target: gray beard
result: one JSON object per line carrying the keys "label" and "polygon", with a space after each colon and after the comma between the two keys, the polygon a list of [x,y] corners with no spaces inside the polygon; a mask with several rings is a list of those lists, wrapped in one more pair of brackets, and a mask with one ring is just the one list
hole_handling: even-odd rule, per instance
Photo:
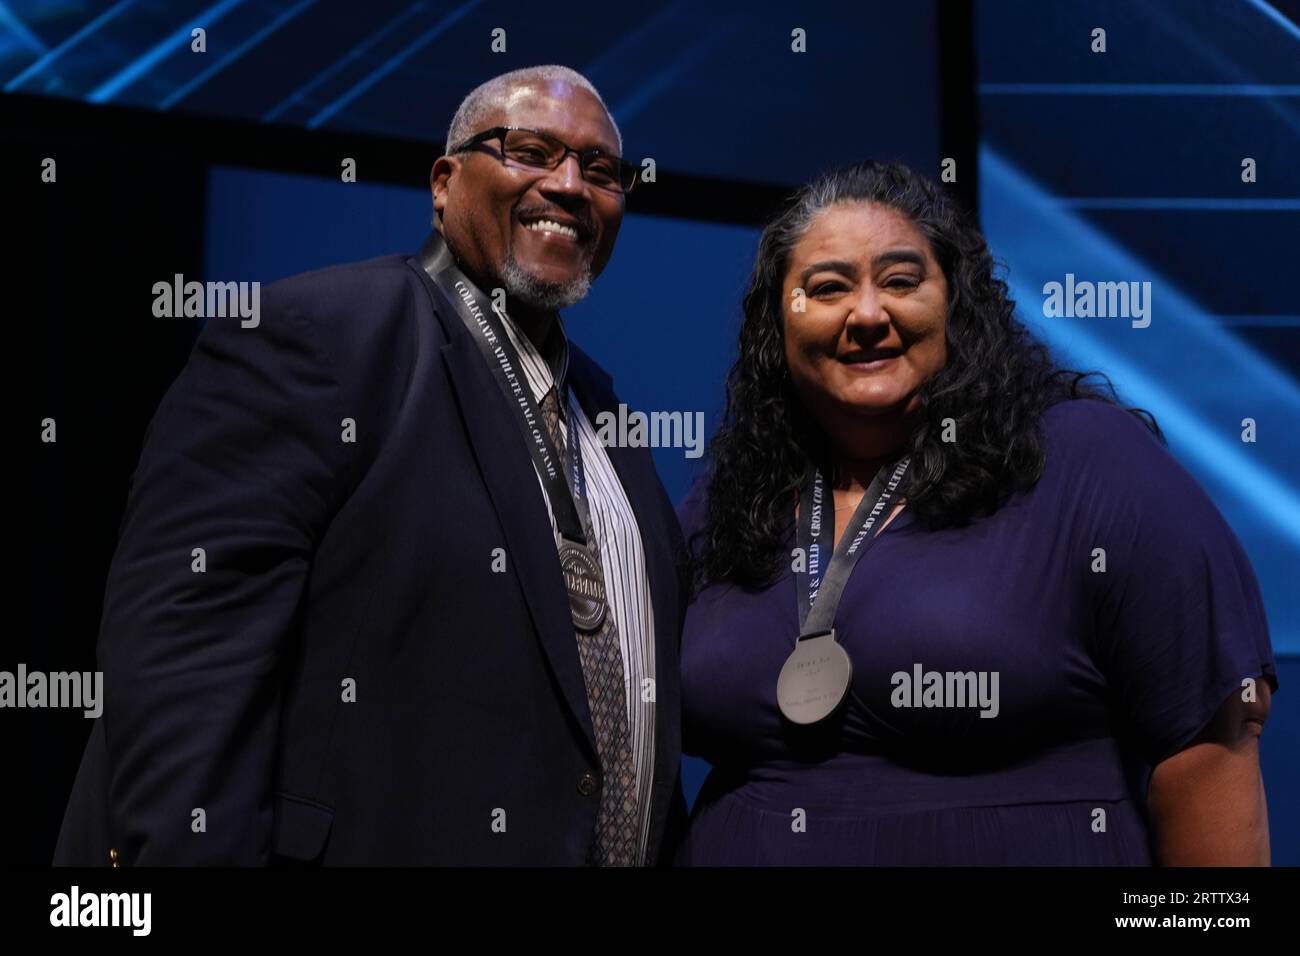
{"label": "gray beard", "polygon": [[573,305],[585,298],[589,291],[593,280],[590,260],[585,261],[578,276],[567,283],[549,283],[541,280],[523,268],[511,253],[507,253],[502,266],[500,280],[509,296],[533,308],[545,311],[556,311]]}

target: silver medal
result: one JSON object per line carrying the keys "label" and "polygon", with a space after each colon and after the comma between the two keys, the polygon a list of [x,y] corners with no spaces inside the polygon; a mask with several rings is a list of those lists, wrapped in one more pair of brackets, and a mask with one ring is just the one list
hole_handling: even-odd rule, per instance
{"label": "silver medal", "polygon": [[777,685],[777,701],[782,714],[793,723],[804,725],[813,724],[832,714],[842,703],[849,689],[851,674],[851,661],[845,650],[835,641],[834,632],[830,631],[820,635],[799,640],[781,670]]}
{"label": "silver medal", "polygon": [[558,554],[575,628],[587,632],[600,630],[606,611],[606,598],[601,571],[593,556],[587,548],[564,539],[559,543]]}

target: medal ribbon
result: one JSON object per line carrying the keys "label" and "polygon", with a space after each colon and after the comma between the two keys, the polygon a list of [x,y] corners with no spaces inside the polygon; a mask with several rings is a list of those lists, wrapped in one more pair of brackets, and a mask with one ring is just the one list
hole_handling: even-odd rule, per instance
{"label": "medal ribbon", "polygon": [[[561,536],[586,548],[588,543],[584,528],[588,508],[580,445],[576,431],[572,429],[568,442],[569,474],[563,473],[557,465],[560,460],[522,369],[517,351],[506,333],[500,317],[493,309],[483,310],[478,303],[482,293],[458,266],[444,240],[435,232],[428,239],[418,255],[421,266],[469,331],[509,403],[516,411],[515,418],[541,479]],[[562,407],[570,407],[567,384],[568,346],[565,337],[559,373],[555,378],[557,399]]]}
{"label": "medal ribbon", "polygon": [[833,496],[819,469],[813,466],[811,477],[801,490],[797,545],[805,551],[807,571],[796,575],[796,586],[799,602],[800,639],[831,632],[839,602],[851,572],[878,536],[870,533],[889,506],[910,465],[910,459],[905,457],[894,463],[885,465],[879,470],[857,506],[838,548],[831,554],[834,543],[834,519]]}

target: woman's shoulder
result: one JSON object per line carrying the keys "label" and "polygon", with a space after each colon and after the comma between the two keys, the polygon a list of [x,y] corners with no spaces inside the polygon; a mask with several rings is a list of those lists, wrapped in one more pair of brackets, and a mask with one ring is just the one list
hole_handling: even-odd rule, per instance
{"label": "woman's shoulder", "polygon": [[678,521],[683,534],[689,546],[692,537],[703,529],[707,520],[707,511],[709,480],[709,475],[707,471],[695,479],[686,495],[676,507]]}
{"label": "woman's shoulder", "polygon": [[1109,447],[1115,442],[1162,446],[1160,441],[1139,415],[1125,407],[1101,399],[1087,398],[1060,399],[1042,412],[1041,422],[1048,437],[1075,447]]}
{"label": "woman's shoulder", "polygon": [[1072,474],[1105,471],[1118,481],[1135,470],[1168,469],[1183,470],[1158,434],[1137,414],[1122,406],[1098,399],[1079,398],[1062,400],[1048,407],[1040,418],[1049,467],[1065,465]]}
{"label": "woman's shoulder", "polygon": [[1190,522],[1218,526],[1225,522],[1202,484],[1140,416],[1124,407],[1097,399],[1076,399],[1059,402],[1043,412],[1042,422],[1047,459],[1044,477],[1064,496],[1086,501],[1091,509],[1127,520],[1139,520],[1146,528],[1184,526]]}

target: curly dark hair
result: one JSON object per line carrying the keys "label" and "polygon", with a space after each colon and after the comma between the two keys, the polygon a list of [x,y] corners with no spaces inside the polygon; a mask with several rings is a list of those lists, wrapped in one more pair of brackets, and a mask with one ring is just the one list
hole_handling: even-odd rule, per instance
{"label": "curly dark hair", "polygon": [[[709,446],[706,523],[691,539],[691,577],[697,586],[726,581],[751,590],[772,584],[786,562],[783,549],[798,492],[813,465],[826,469],[831,459],[829,439],[797,396],[785,361],[783,282],[792,250],[821,211],[838,203],[877,203],[903,213],[927,238],[949,289],[946,365],[920,388],[918,423],[910,438],[911,467],[904,492],[917,521],[929,529],[961,525],[997,509],[1011,494],[1031,488],[1042,475],[1045,455],[1039,424],[1044,409],[1067,398],[1089,398],[1123,406],[1105,374],[1059,368],[1046,348],[1014,316],[1015,306],[979,229],[939,186],[904,165],[868,161],[828,171],[793,194],[783,212],[763,230],[745,297],[738,358],[727,376],[725,415]],[[962,442],[943,442],[942,421],[954,418]],[[1128,407],[1162,442],[1163,436],[1153,417],[1144,410]],[[1096,375],[1103,384],[1085,381]]]}

